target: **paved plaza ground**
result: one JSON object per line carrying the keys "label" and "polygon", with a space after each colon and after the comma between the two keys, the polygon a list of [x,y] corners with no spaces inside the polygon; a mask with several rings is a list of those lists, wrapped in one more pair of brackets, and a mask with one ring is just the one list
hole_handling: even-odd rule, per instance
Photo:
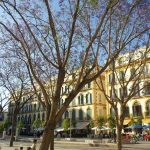
{"label": "paved plaza ground", "polygon": [[[61,141],[57,140],[56,142],[55,140],[55,150],[114,150],[116,149],[116,145],[112,143],[108,144],[105,144],[103,143],[98,146],[91,146],[83,141],[83,140],[78,141],[70,142],[66,140]],[[19,146],[20,147],[23,146],[25,150],[27,149],[27,147],[32,145],[31,139],[26,140],[26,138],[25,138],[20,141],[14,142],[14,147],[9,147],[9,141],[7,140],[0,140],[0,142],[1,150],[15,150],[16,147],[19,150]],[[150,141],[141,141],[137,144],[127,144],[123,145],[123,150],[150,150]],[[37,145],[37,150],[39,149],[40,143],[39,141]]]}

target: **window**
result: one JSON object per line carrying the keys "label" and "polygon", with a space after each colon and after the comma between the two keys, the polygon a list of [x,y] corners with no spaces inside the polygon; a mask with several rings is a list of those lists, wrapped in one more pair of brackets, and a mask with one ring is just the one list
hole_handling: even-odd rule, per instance
{"label": "window", "polygon": [[118,96],[118,90],[116,89],[112,90],[110,90],[110,98],[112,99],[116,99]]}
{"label": "window", "polygon": [[25,102],[25,97],[23,97],[23,102]]}
{"label": "window", "polygon": [[38,119],[40,119],[40,113],[38,113]]}
{"label": "window", "polygon": [[112,74],[109,74],[109,84],[113,83],[112,82]]}
{"label": "window", "polygon": [[86,103],[88,104],[92,104],[92,95],[93,94],[89,93],[87,94],[86,95]]}
{"label": "window", "polygon": [[65,86],[65,94],[68,94],[69,92],[69,86]]}
{"label": "window", "polygon": [[142,112],[141,105],[138,103],[134,103],[133,108],[133,115],[134,117],[141,116],[142,116]]}
{"label": "window", "polygon": [[84,103],[84,97],[82,93],[79,97],[78,95],[78,101],[79,105],[83,105]]}
{"label": "window", "polygon": [[72,120],[75,121],[76,119],[76,112],[74,108],[72,111]]}
{"label": "window", "polygon": [[34,120],[36,120],[36,114],[34,114],[33,119]]}
{"label": "window", "polygon": [[146,104],[146,116],[150,116],[150,99]]}
{"label": "window", "polygon": [[75,98],[74,100],[73,98],[72,105],[73,106],[77,105],[76,104]]}
{"label": "window", "polygon": [[125,113],[124,111],[125,117],[129,117],[129,107],[127,105],[125,108]]}
{"label": "window", "polygon": [[144,65],[144,75],[147,76],[150,74],[150,66],[149,68],[148,63],[145,67]]}
{"label": "window", "polygon": [[67,118],[69,118],[69,112],[67,110],[64,115],[65,120]]}
{"label": "window", "polygon": [[36,104],[34,104],[34,110],[36,110]]}
{"label": "window", "polygon": [[113,116],[115,116],[115,111],[113,107],[111,107],[110,110],[110,114]]}
{"label": "window", "polygon": [[124,71],[120,71],[119,74],[119,79],[121,80],[125,80],[125,76]]}
{"label": "window", "polygon": [[88,83],[87,87],[88,85],[88,88],[91,88],[91,83]]}
{"label": "window", "polygon": [[133,94],[137,97],[141,96],[140,95],[139,83],[138,85],[137,83],[137,87],[136,85],[134,92],[136,94]]}
{"label": "window", "polygon": [[61,108],[64,102],[64,100],[62,99],[60,99],[59,104],[59,108]]}
{"label": "window", "polygon": [[79,111],[79,120],[83,120],[83,110],[81,108]]}
{"label": "window", "polygon": [[144,89],[145,91],[145,95],[150,95],[150,83],[147,83],[143,86],[145,86]]}
{"label": "window", "polygon": [[119,89],[120,94],[120,98],[124,98],[127,97],[127,87],[124,87]]}
{"label": "window", "polygon": [[89,107],[87,110],[87,120],[91,120],[92,116],[92,111]]}
{"label": "window", "polygon": [[136,70],[133,68],[130,70],[130,73],[131,79],[135,77]]}

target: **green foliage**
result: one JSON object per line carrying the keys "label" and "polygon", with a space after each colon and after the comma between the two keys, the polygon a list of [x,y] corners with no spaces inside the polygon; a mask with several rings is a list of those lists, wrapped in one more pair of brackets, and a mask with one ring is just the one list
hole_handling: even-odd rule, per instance
{"label": "green foliage", "polygon": [[90,121],[89,127],[90,129],[94,127],[94,122],[95,121],[91,120]]}
{"label": "green foliage", "polygon": [[112,129],[116,127],[116,121],[115,117],[110,115],[107,120],[108,120],[109,127]]}
{"label": "green foliage", "polygon": [[20,120],[17,124],[17,128],[19,129],[20,132],[20,129],[24,127],[24,123],[21,121]]}
{"label": "green foliage", "polygon": [[136,122],[132,116],[131,115],[130,123],[129,121],[128,125],[135,125],[136,123]]}
{"label": "green foliage", "polygon": [[42,127],[45,127],[46,123],[46,121],[42,121]]}
{"label": "green foliage", "polygon": [[63,127],[66,132],[70,126],[70,119],[66,118],[68,119],[64,119],[62,123],[62,129]]}
{"label": "green foliage", "polygon": [[140,116],[138,116],[136,120],[135,120],[132,116],[129,123],[127,124],[132,125],[142,125],[142,117]]}
{"label": "green foliage", "polygon": [[3,132],[5,128],[6,130],[10,125],[11,124],[8,120],[4,120],[6,121],[0,123],[0,132]]}
{"label": "green foliage", "polygon": [[8,128],[11,124],[12,123],[7,120],[5,120],[4,123],[4,128]]}
{"label": "green foliage", "polygon": [[74,120],[73,119],[71,123],[73,127],[76,127],[76,123],[78,123]]}
{"label": "green foliage", "polygon": [[142,125],[142,117],[140,116],[138,116],[136,122],[137,123],[135,124]]}
{"label": "green foliage", "polygon": [[106,122],[106,117],[104,116],[98,116],[97,121],[98,128],[99,126],[101,128]]}
{"label": "green foliage", "polygon": [[2,133],[4,129],[4,123],[2,123],[4,122],[0,123],[0,133]]}
{"label": "green foliage", "polygon": [[35,119],[32,125],[35,129],[36,128],[42,127],[42,121],[40,119],[36,119],[36,121]]}

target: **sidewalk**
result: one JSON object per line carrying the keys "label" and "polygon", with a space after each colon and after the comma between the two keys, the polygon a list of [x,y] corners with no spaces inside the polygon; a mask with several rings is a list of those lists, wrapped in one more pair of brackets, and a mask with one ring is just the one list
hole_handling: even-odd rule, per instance
{"label": "sidewalk", "polygon": [[[99,139],[95,139],[79,138],[55,138],[55,144],[65,144],[78,145],[93,146],[91,147],[107,146],[116,147],[116,144],[112,143],[107,143],[103,141],[103,143],[101,143]],[[9,139],[5,140],[0,140],[0,145],[2,148],[2,150],[15,150],[15,148],[19,148],[18,149],[22,146],[23,146],[25,150],[27,146],[28,147],[32,145],[32,142],[34,138],[32,137],[19,137],[19,139],[18,140],[14,142],[14,146],[13,147],[9,147]],[[40,138],[37,138],[38,142],[38,147],[40,146],[41,140]],[[7,140],[7,144],[6,142]]]}

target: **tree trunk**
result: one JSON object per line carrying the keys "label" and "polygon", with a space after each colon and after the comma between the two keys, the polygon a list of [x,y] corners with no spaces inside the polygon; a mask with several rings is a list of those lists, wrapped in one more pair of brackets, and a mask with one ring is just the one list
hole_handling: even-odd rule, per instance
{"label": "tree trunk", "polygon": [[50,150],[54,150],[54,131],[55,125],[53,123],[49,123],[52,121],[48,121],[48,124],[47,122],[46,127],[44,131],[43,136],[42,142],[39,150],[48,150],[50,146]]}
{"label": "tree trunk", "polygon": [[117,128],[117,150],[122,150],[122,135],[121,132],[122,134],[122,129],[120,125],[118,125]]}
{"label": "tree trunk", "polygon": [[12,123],[11,137],[10,140],[10,147],[12,147],[13,146],[14,138],[15,133],[16,129],[17,115],[14,111],[14,113]]}
{"label": "tree trunk", "polygon": [[51,134],[50,141],[50,150],[54,150],[54,129]]}

